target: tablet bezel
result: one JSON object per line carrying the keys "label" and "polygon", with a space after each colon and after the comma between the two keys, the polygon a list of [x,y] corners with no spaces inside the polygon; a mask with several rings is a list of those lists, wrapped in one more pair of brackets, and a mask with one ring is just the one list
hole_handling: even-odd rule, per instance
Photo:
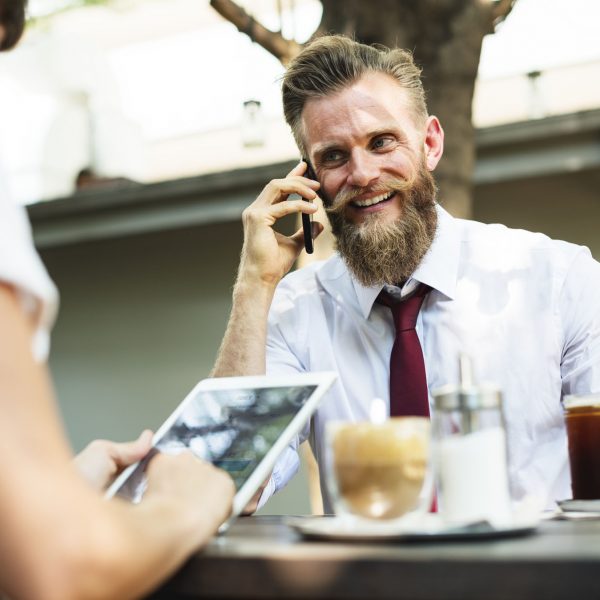
{"label": "tablet bezel", "polygon": [[[153,436],[152,447],[156,445],[196,397],[197,393],[221,390],[247,390],[277,387],[316,386],[315,390],[281,433],[276,441],[256,467],[250,476],[236,493],[234,498],[231,517],[239,515],[272,471],[279,456],[308,421],[316,409],[320,401],[338,376],[334,371],[271,376],[253,376],[214,378],[201,380],[180,403]],[[105,497],[112,498],[135,469],[140,462],[136,462],[121,473],[106,492]]]}

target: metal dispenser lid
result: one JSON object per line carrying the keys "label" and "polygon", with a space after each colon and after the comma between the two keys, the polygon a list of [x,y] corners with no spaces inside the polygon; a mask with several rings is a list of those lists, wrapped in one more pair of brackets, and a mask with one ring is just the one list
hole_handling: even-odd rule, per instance
{"label": "metal dispenser lid", "polygon": [[459,361],[460,371],[460,384],[449,384],[432,391],[434,399],[434,405],[437,410],[444,411],[463,410],[468,411],[501,407],[502,397],[501,390],[495,385],[487,384],[475,385],[473,381],[471,361],[468,356],[461,354]]}

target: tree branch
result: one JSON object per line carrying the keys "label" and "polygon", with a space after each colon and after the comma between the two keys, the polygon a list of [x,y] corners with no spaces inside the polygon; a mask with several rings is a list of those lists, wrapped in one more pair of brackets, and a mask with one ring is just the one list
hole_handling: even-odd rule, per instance
{"label": "tree branch", "polygon": [[257,43],[273,55],[286,66],[301,50],[302,46],[293,40],[287,40],[279,33],[271,31],[258,22],[241,7],[231,0],[210,0],[210,5],[227,20],[237,27],[239,31],[249,36],[251,40]]}

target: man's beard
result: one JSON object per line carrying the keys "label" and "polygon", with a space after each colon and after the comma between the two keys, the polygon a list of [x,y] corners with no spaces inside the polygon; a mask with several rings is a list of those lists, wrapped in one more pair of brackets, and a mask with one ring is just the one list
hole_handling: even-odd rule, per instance
{"label": "man's beard", "polygon": [[[437,214],[435,204],[437,189],[432,175],[421,162],[413,180],[395,179],[383,179],[376,186],[340,193],[327,211],[339,252],[351,272],[361,284],[367,287],[389,284],[398,284],[408,279],[414,272],[433,242],[437,226]],[[401,201],[401,216],[391,224],[382,220],[377,212],[367,214],[361,224],[355,224],[344,218],[344,212],[350,199],[368,190],[376,194],[395,190]]]}

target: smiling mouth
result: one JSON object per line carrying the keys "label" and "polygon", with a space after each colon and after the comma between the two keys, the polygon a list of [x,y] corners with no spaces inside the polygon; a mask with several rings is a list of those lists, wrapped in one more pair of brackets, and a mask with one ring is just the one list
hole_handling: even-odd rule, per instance
{"label": "smiling mouth", "polygon": [[355,200],[350,203],[353,207],[360,208],[365,208],[377,205],[390,199],[395,195],[395,191],[391,191],[386,193],[370,198],[362,200]]}

